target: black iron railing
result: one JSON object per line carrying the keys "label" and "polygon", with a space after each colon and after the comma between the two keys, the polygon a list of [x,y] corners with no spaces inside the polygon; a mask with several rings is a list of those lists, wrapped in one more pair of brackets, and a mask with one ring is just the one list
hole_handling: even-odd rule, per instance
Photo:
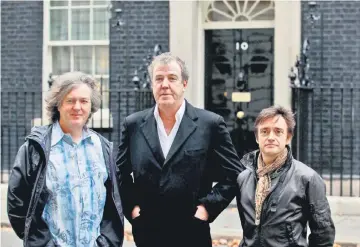
{"label": "black iron railing", "polygon": [[[16,90],[18,91],[1,91],[1,169],[0,180],[2,184],[8,181],[9,172],[13,165],[16,154],[19,148],[24,142],[25,138],[30,132],[32,127],[36,125],[43,125],[49,123],[45,114],[43,115],[44,110],[43,105],[44,92],[28,91]],[[119,140],[121,125],[124,118],[134,112],[148,108],[154,105],[154,101],[151,89],[142,89],[138,90],[128,89],[120,90],[102,90],[103,99],[101,109],[90,119],[88,126],[98,131],[111,141],[114,142],[114,147],[118,144]]]}
{"label": "black iron railing", "polygon": [[296,87],[292,88],[293,109],[296,115],[296,120],[297,124],[295,134],[292,145],[294,154],[296,158],[310,166],[320,174],[326,182],[328,194],[340,196],[360,196],[360,114],[357,113],[360,108],[360,87],[356,85],[341,83],[342,87],[328,86],[321,86],[313,88],[307,87]]}

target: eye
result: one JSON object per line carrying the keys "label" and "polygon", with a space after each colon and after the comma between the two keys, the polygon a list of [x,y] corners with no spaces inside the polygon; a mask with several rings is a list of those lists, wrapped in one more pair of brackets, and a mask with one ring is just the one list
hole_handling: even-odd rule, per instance
{"label": "eye", "polygon": [[80,103],[81,102],[82,104],[86,104],[90,101],[87,99],[81,99]]}
{"label": "eye", "polygon": [[156,77],[155,80],[157,82],[161,82],[162,81],[162,77]]}
{"label": "eye", "polygon": [[282,131],[284,130],[278,129],[275,131],[277,135],[280,135],[284,132]]}
{"label": "eye", "polygon": [[261,132],[259,133],[263,134],[267,134],[267,130],[265,129],[263,129],[259,131]]}

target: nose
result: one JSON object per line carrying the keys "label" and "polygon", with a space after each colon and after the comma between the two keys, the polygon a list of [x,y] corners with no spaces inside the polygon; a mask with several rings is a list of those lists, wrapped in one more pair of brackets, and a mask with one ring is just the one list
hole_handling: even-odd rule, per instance
{"label": "nose", "polygon": [[273,131],[270,131],[268,138],[270,140],[274,140],[274,137],[275,135]]}
{"label": "nose", "polygon": [[169,86],[169,82],[167,78],[163,78],[165,79],[162,81],[161,87],[164,88],[168,88]]}
{"label": "nose", "polygon": [[75,103],[73,108],[76,110],[80,110],[81,108],[80,102],[77,100]]}

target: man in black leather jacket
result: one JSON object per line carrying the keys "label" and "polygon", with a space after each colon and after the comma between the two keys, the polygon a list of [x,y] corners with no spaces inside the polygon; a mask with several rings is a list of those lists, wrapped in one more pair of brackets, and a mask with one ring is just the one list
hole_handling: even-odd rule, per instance
{"label": "man in black leather jacket", "polygon": [[85,126],[92,113],[96,112],[100,106],[100,96],[96,81],[81,72],[70,72],[56,78],[47,99],[47,108],[52,124],[46,126],[34,127],[24,143],[19,150],[9,179],[8,190],[8,214],[10,222],[15,232],[23,241],[25,247],[78,246],[100,247],[111,246],[122,246],[124,229],[123,224],[123,215],[112,151],[114,145],[97,133]]}
{"label": "man in black leather jacket", "polygon": [[[280,106],[274,106],[261,111],[255,122],[255,136],[260,150],[248,153],[240,161],[247,169],[238,175],[237,181],[240,189],[237,198],[238,209],[243,229],[243,238],[240,246],[245,247],[274,247],[289,246],[332,247],[334,243],[335,229],[325,191],[325,185],[321,177],[312,169],[306,165],[294,159],[289,146],[293,133],[295,122],[292,112]],[[307,241],[307,223],[311,232]]]}

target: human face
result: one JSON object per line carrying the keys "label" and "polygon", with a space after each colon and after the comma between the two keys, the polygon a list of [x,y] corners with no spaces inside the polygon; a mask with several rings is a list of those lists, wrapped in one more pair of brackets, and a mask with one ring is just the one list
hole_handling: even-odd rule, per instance
{"label": "human face", "polygon": [[91,110],[91,96],[92,90],[88,85],[84,84],[80,84],[71,90],[64,98],[59,108],[58,109],[60,113],[60,120],[59,122],[61,127],[65,128],[66,130],[70,130],[74,128],[83,128],[87,121],[89,117]]}
{"label": "human face", "polygon": [[280,154],[286,147],[286,145],[290,144],[292,136],[288,131],[288,127],[285,120],[282,116],[279,115],[274,117],[267,119],[261,123],[257,127],[257,135],[256,140],[259,145],[260,150],[263,156],[270,158],[273,158]]}
{"label": "human face", "polygon": [[183,101],[184,97],[184,92],[187,85],[187,81],[182,80],[181,72],[181,68],[176,61],[172,61],[168,64],[162,64],[160,63],[154,66],[152,81],[153,94],[156,102],[160,108],[175,108],[180,107]]}

